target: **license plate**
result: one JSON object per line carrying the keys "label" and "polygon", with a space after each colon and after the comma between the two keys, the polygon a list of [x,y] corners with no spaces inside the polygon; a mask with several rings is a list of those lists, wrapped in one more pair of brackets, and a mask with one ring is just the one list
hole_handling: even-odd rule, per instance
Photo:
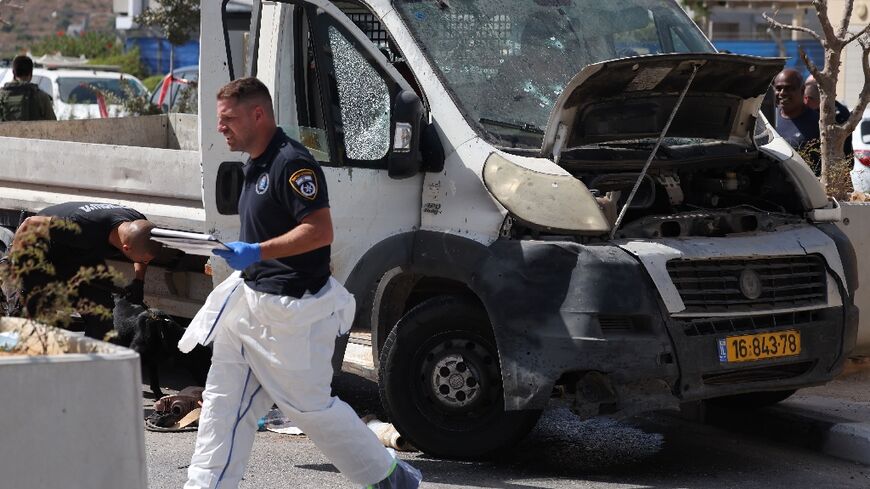
{"label": "license plate", "polygon": [[756,334],[726,337],[718,339],[718,349],[719,359],[721,363],[743,362],[793,356],[799,355],[801,351],[800,332],[793,330],[780,331]]}

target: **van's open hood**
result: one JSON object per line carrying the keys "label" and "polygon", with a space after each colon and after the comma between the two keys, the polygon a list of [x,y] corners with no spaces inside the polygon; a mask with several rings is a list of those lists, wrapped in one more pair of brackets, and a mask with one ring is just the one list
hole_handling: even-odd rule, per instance
{"label": "van's open hood", "polygon": [[725,141],[753,148],[754,117],[773,78],[784,66],[784,59],[709,53],[690,53],[646,56],[613,60],[587,66],[572,79],[559,98],[549,118],[542,145],[542,156],[553,157],[565,149],[601,142],[656,137],[660,134],[695,65],[700,68],[668,132],[668,137],[700,138]]}

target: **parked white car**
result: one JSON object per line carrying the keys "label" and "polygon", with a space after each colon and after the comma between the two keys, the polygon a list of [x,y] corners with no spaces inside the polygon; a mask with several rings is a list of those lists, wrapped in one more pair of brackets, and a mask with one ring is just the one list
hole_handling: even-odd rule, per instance
{"label": "parked white car", "polygon": [[[117,72],[77,69],[49,69],[35,68],[33,75],[33,82],[53,98],[55,114],[59,120],[74,119],[101,118],[101,116],[95,88],[103,92],[106,97],[106,107],[109,118],[127,115],[122,105],[115,103],[128,97],[128,93],[147,96],[148,92],[140,80],[133,76]],[[0,85],[13,80],[12,71],[8,70],[0,79]],[[125,84],[128,90],[124,90]]]}
{"label": "parked white car", "polygon": [[853,158],[854,162],[853,168],[850,173],[853,187],[856,192],[870,193],[870,107],[863,114],[861,121],[852,133],[852,144],[854,152]]}

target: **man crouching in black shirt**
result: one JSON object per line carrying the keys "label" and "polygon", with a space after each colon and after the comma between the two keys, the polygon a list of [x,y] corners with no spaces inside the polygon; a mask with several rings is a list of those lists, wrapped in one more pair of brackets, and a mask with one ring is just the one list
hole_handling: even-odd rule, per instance
{"label": "man crouching in black shirt", "polygon": [[[136,210],[114,204],[86,202],[69,202],[48,207],[23,222],[17,231],[10,250],[10,256],[25,245],[21,237],[32,232],[46,249],[46,261],[54,267],[54,275],[39,271],[30,271],[22,274],[21,290],[15,292],[27,302],[18,306],[26,308],[29,316],[34,316],[41,297],[37,289],[51,282],[68,281],[74,277],[82,267],[106,266],[106,259],[121,253],[134,263],[135,278],[125,289],[126,298],[135,303],[142,303],[144,291],[144,278],[147,265],[159,251],[160,244],[150,239],[151,231],[155,226]],[[111,311],[114,305],[112,294],[116,287],[108,280],[97,280],[79,286],[78,297],[86,299]],[[112,329],[112,320],[92,314],[82,314],[86,336],[101,339]],[[78,229],[74,230],[64,227],[51,226],[51,221],[61,219],[75,224]]]}

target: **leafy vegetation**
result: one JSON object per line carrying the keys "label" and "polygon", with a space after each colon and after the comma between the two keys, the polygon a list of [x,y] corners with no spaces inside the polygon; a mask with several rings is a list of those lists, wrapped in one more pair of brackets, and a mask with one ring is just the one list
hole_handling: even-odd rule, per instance
{"label": "leafy vegetation", "polygon": [[153,92],[155,88],[159,85],[160,81],[166,76],[158,74],[159,75],[153,75],[148,77],[141,80],[143,84],[149,92]]}
{"label": "leafy vegetation", "polygon": [[196,33],[200,23],[200,2],[196,0],[156,0],[159,8],[149,8],[134,18],[139,25],[154,27],[161,29],[166,37],[173,46],[178,46],[187,42]]}
{"label": "leafy vegetation", "polygon": [[[15,239],[16,245],[5,261],[0,262],[0,285],[6,300],[12,300],[6,304],[7,314],[13,310],[32,322],[58,327],[66,327],[70,325],[74,312],[106,318],[111,318],[112,311],[79,295],[80,286],[107,282],[120,284],[123,276],[114,270],[101,265],[96,267],[83,267],[68,281],[58,280],[34,287],[25,294],[24,289],[24,279],[32,273],[52,277],[56,276],[55,266],[48,260],[49,241],[47,237],[52,229],[80,233],[79,225],[60,219],[52,219],[49,225],[19,231]],[[45,344],[45,338],[40,337],[46,332],[43,328],[30,327],[20,341],[20,345],[28,345],[29,353],[33,353],[33,344]]]}
{"label": "leafy vegetation", "polygon": [[47,54],[60,53],[65,56],[77,57],[82,55],[88,58],[103,58],[123,54],[123,47],[117,40],[113,34],[98,32],[87,32],[79,36],[56,35],[44,38],[31,46],[31,51],[35,57]]}
{"label": "leafy vegetation", "polygon": [[145,68],[141,62],[138,48],[124,52],[123,45],[117,40],[113,34],[97,32],[88,32],[78,36],[57,35],[42,39],[31,46],[31,51],[34,56],[59,53],[64,56],[78,57],[83,56],[88,59],[90,64],[97,65],[109,65],[118,66],[123,72],[140,78],[146,75]]}

